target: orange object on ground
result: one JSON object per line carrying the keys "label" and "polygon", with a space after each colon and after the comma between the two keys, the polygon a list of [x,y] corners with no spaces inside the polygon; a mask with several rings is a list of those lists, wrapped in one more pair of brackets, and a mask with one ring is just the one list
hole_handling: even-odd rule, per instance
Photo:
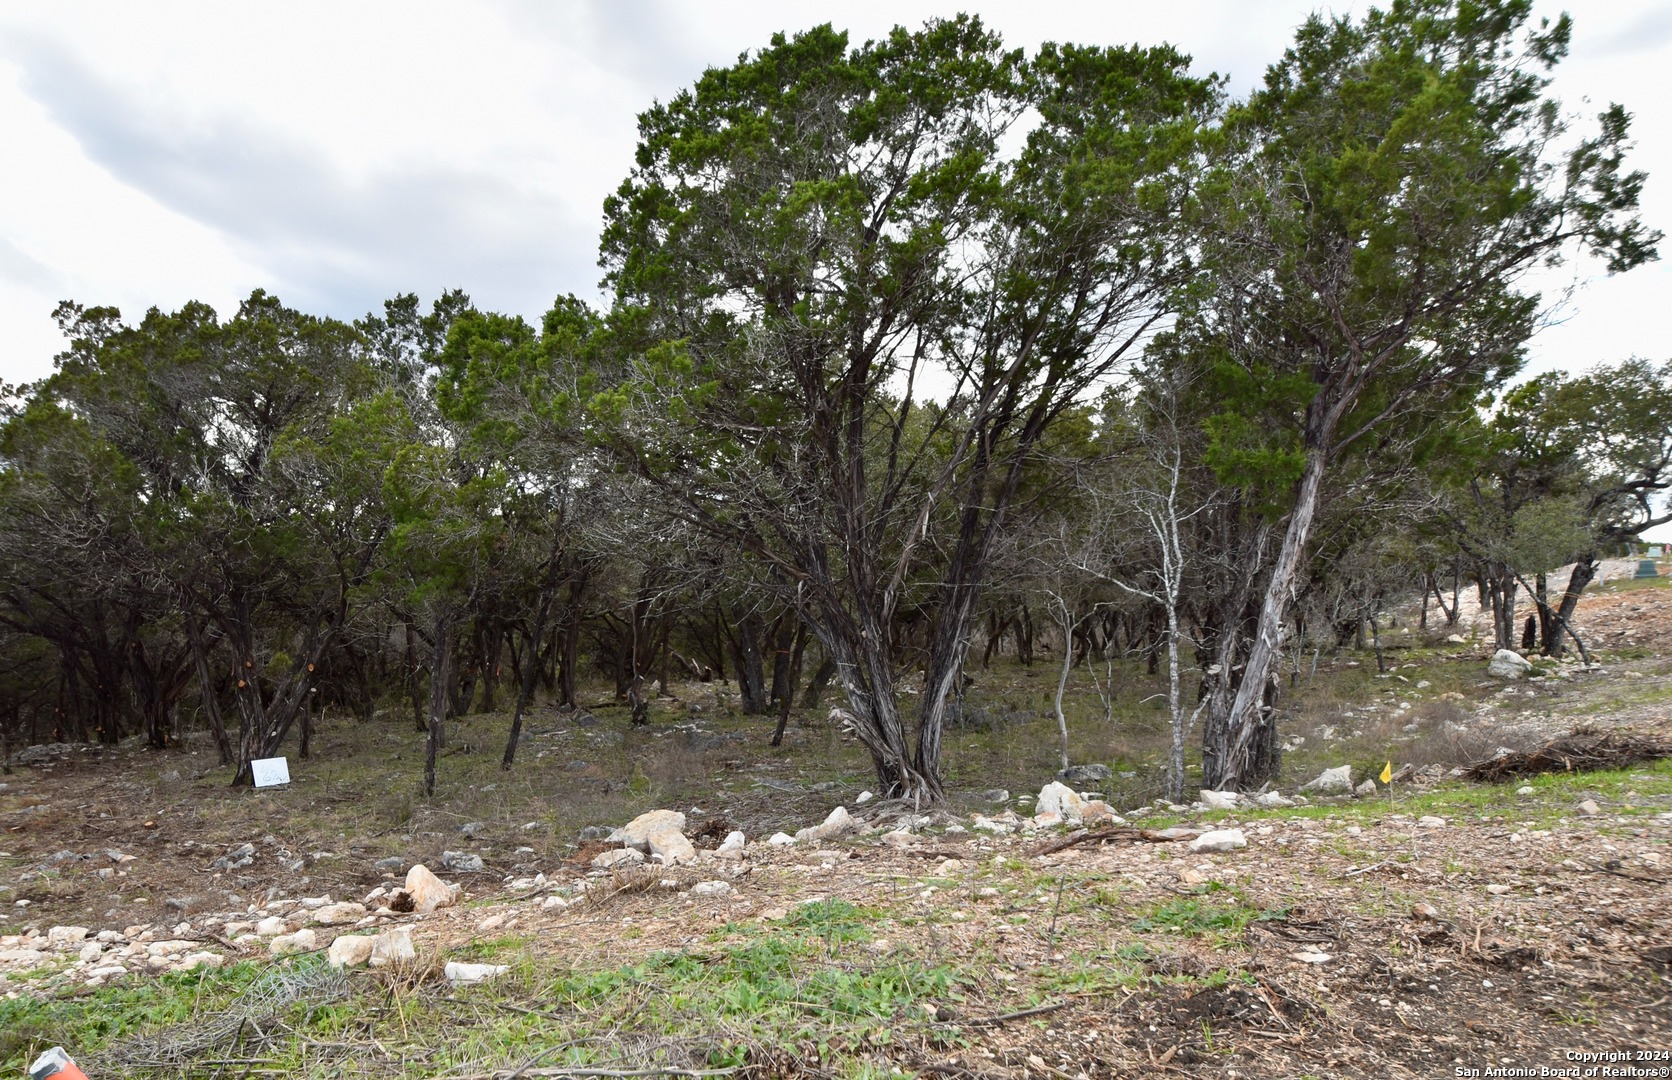
{"label": "orange object on ground", "polygon": [[28,1075],[32,1080],[89,1080],[62,1047],[54,1047],[40,1055],[30,1067]]}

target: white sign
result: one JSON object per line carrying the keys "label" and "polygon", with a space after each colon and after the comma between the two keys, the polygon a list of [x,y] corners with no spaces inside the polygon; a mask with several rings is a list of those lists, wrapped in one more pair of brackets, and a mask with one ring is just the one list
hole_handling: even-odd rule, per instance
{"label": "white sign", "polygon": [[251,769],[254,786],[258,788],[285,785],[290,782],[287,759],[283,757],[266,759],[256,759],[251,761]]}

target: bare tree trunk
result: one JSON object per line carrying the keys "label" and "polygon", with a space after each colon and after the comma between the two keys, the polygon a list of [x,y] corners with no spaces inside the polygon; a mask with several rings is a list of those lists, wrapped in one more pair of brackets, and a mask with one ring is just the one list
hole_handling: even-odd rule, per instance
{"label": "bare tree trunk", "polygon": [[1063,710],[1063,701],[1066,685],[1073,665],[1074,651],[1069,645],[1075,621],[1065,601],[1056,598],[1055,605],[1063,630],[1064,645],[1054,701],[1054,708],[1059,727],[1061,769],[1067,769],[1070,764],[1068,724]]}
{"label": "bare tree trunk", "polygon": [[1268,700],[1273,688],[1274,666],[1282,658],[1288,624],[1288,609],[1297,589],[1325,470],[1325,453],[1315,448],[1309,452],[1280,551],[1265,592],[1246,664],[1235,694],[1221,723],[1210,723],[1203,734],[1218,733],[1223,745],[1204,746],[1204,769],[1213,769],[1203,778],[1208,787],[1218,790],[1252,790],[1266,783],[1275,767],[1275,723]]}

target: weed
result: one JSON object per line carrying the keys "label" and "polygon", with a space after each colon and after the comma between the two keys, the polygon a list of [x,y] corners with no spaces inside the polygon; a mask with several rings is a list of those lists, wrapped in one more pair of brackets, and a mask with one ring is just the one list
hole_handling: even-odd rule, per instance
{"label": "weed", "polygon": [[1249,902],[1241,892],[1212,883],[1203,889],[1202,894],[1220,891],[1231,892],[1232,902],[1228,904],[1205,903],[1196,896],[1165,902],[1132,923],[1132,928],[1139,933],[1177,933],[1189,936],[1211,935],[1221,941],[1236,940],[1251,923],[1265,921],[1280,921],[1287,917],[1288,908],[1267,909]]}

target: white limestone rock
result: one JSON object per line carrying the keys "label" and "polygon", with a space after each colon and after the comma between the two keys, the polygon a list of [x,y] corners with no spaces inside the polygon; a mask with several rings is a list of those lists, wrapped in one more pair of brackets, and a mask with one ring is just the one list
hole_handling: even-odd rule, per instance
{"label": "white limestone rock", "polygon": [[623,868],[641,864],[645,861],[645,854],[634,848],[621,848],[603,852],[594,857],[591,863],[592,867],[598,869],[611,869],[619,867]]}
{"label": "white limestone rock", "polygon": [[370,960],[375,946],[375,938],[368,935],[340,935],[332,943],[326,956],[331,966],[338,968],[362,966]]}
{"label": "white limestone rock", "polygon": [[312,918],[315,923],[326,926],[350,925],[365,917],[367,912],[363,904],[352,902],[341,902],[322,906],[313,912]]}
{"label": "white limestone rock", "polygon": [[686,823],[686,817],[682,812],[659,809],[640,815],[626,825],[613,831],[610,838],[613,842],[618,842],[647,854],[652,853],[650,838],[652,834],[669,829],[682,834]]}
{"label": "white limestone rock", "polygon": [[652,857],[658,860],[665,866],[670,866],[693,862],[696,857],[696,849],[690,840],[679,830],[670,827],[651,832],[647,839]]}
{"label": "white limestone rock", "polygon": [[411,898],[414,912],[428,914],[439,908],[451,906],[457,902],[457,894],[454,888],[446,884],[422,864],[416,864],[409,870],[405,879],[404,888]]}
{"label": "white limestone rock", "polygon": [[1077,792],[1058,781],[1052,781],[1041,789],[1035,805],[1035,815],[1056,814],[1064,822],[1079,824],[1083,817],[1084,801]]}
{"label": "white limestone rock", "polygon": [[1513,650],[1501,649],[1494,654],[1488,665],[1488,675],[1498,678],[1516,680],[1524,678],[1532,669],[1531,663]]}
{"label": "white limestone rock", "polygon": [[282,935],[272,938],[269,944],[270,952],[276,956],[312,951],[318,947],[317,937],[313,929],[305,928],[292,934]]}
{"label": "white limestone rock", "polygon": [[466,963],[451,961],[444,966],[445,979],[456,985],[473,985],[503,974],[510,969],[507,965],[497,965],[481,963]]}
{"label": "white limestone rock", "polygon": [[1342,795],[1352,793],[1351,765],[1343,765],[1323,771],[1317,778],[1302,787],[1300,791],[1324,795]]}
{"label": "white limestone rock", "polygon": [[839,839],[858,831],[860,827],[843,806],[837,806],[820,825],[808,827],[800,830],[795,834],[795,841],[825,842]]}
{"label": "white limestone rock", "polygon": [[417,955],[409,934],[404,928],[384,932],[375,938],[368,962],[371,967],[378,967],[402,964],[415,960]]}
{"label": "white limestone rock", "polygon": [[1188,849],[1193,853],[1220,853],[1232,851],[1247,847],[1248,842],[1243,832],[1239,829],[1225,829],[1205,832],[1191,842]]}

